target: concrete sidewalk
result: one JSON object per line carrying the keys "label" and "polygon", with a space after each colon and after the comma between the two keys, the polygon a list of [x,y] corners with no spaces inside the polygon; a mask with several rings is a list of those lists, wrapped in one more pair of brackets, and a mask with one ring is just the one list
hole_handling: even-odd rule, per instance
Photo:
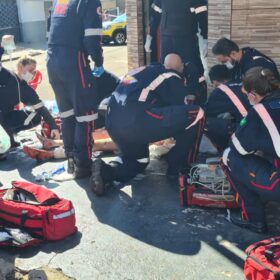
{"label": "concrete sidewalk", "polygon": [[[25,55],[29,55],[34,56],[37,62],[37,69],[41,71],[43,75],[43,79],[41,83],[38,87],[37,92],[43,100],[51,100],[55,99],[54,94],[48,79],[48,75],[46,67],[47,46],[46,42],[42,42],[37,44],[17,44],[17,50],[12,53],[12,61],[10,61],[10,56],[4,54],[2,60],[3,66],[9,69],[14,70],[16,69],[16,62],[18,58]],[[104,57],[104,68],[109,71],[113,73],[119,77],[121,77],[127,73],[127,46],[119,46],[121,47],[111,45],[103,47]]]}
{"label": "concrete sidewalk", "polygon": [[[204,209],[196,208],[183,209],[179,204],[177,184],[168,182],[164,175],[166,167],[164,161],[153,160],[141,180],[133,180],[124,186],[114,188],[106,197],[100,198],[95,197],[88,185],[88,179],[62,183],[48,182],[43,185],[53,190],[60,196],[72,200],[76,210],[78,233],[62,241],[56,242],[46,242],[39,247],[22,250],[1,250],[0,257],[23,270],[27,270],[44,266],[62,269],[64,273],[76,279],[84,280],[101,279],[133,279],[137,280],[158,279],[222,280],[227,279],[239,280],[243,278],[243,271],[244,249],[253,242],[266,238],[268,235],[255,234],[232,225],[225,220],[225,210]],[[34,160],[28,159],[20,150],[9,154],[8,160],[0,163],[0,177],[3,184],[8,186],[12,180],[26,180],[34,182],[36,174],[56,168],[62,164],[58,162],[38,163]],[[273,224],[270,224],[271,236],[279,233],[279,216],[269,214],[269,220],[273,219]],[[278,205],[272,205],[273,213],[279,213]]]}
{"label": "concrete sidewalk", "polygon": [[[270,235],[259,235],[239,228],[227,222],[225,218],[225,210],[220,210],[193,208],[183,209],[179,203],[177,183],[168,181],[164,175],[166,167],[165,162],[161,160],[153,160],[141,180],[133,180],[124,186],[114,188],[106,197],[100,198],[95,197],[88,185],[88,180],[81,180],[59,184],[54,182],[46,182],[45,186],[55,191],[59,196],[72,200],[76,210],[78,233],[60,242],[46,242],[39,247],[20,250],[6,249],[0,251],[0,280],[2,271],[4,279],[14,279],[12,268],[16,266],[24,271],[44,266],[62,269],[65,274],[79,280],[105,280],[109,279],[120,280],[215,280],[222,280],[226,279],[237,280],[243,279],[243,273],[244,249],[253,242],[279,234],[280,217],[278,204],[268,204],[269,215]],[[37,174],[57,168],[63,163],[55,161],[39,163],[26,157],[20,149],[8,154],[8,159],[0,163],[0,181],[5,185],[9,185],[12,180],[26,180],[34,182]],[[112,47],[104,47],[105,67],[120,76],[127,72],[126,55],[126,47]],[[42,99],[53,99],[53,93],[48,83],[44,60],[46,55],[45,49],[39,44],[36,48],[33,44],[32,50],[43,50],[43,53],[37,56],[39,69],[43,72],[44,80],[38,91]],[[34,137],[28,132],[24,135],[25,139]],[[26,45],[20,52],[28,50]],[[3,64],[9,66],[9,60]],[[64,278],[57,276],[55,280]]]}

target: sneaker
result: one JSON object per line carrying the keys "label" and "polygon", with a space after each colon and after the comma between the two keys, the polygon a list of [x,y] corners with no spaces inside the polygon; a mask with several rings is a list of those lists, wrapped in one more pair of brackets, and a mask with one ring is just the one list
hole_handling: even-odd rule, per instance
{"label": "sneaker", "polygon": [[243,219],[240,211],[232,211],[228,209],[227,212],[228,212],[228,216],[227,219],[232,223],[242,228],[244,228],[248,229],[257,233],[264,233],[267,231],[267,227],[265,222],[260,222],[262,221],[257,222],[247,221]]}
{"label": "sneaker", "polygon": [[96,158],[93,162],[92,167],[92,173],[90,179],[90,185],[95,195],[99,196],[103,196],[111,185],[113,181],[109,178],[111,177],[108,173],[106,177],[105,167],[106,165],[100,158]]}

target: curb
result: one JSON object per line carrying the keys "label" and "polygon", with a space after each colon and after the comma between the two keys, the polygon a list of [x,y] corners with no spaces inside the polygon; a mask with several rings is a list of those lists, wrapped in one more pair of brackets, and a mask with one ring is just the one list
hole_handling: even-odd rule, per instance
{"label": "curb", "polygon": [[[37,56],[42,54],[45,52],[43,51],[30,50],[28,54],[27,52],[28,55],[34,57],[32,56]],[[18,59],[23,55],[19,53],[15,53],[15,55],[14,53],[11,60],[14,61]],[[4,58],[2,58],[1,62],[6,62],[10,61],[10,57],[9,56],[5,54]],[[23,51],[19,51],[19,52],[23,52],[26,50],[21,50]]]}

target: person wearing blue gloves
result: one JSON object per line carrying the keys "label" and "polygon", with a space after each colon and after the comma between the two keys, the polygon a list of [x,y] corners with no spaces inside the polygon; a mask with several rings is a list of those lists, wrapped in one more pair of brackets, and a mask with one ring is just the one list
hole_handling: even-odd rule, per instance
{"label": "person wearing blue gloves", "polygon": [[[97,88],[94,82],[94,76],[99,77],[104,73],[103,62],[103,54],[101,45],[102,25],[102,9],[100,1],[96,0],[75,0],[71,1],[67,0],[54,0],[51,10],[50,28],[49,32],[47,66],[50,82],[54,90],[62,121],[62,136],[68,161],[68,171],[56,178],[59,181],[71,180],[89,176],[91,171],[91,156],[92,146],[91,135],[97,115],[98,102],[100,93]],[[93,70],[90,69],[89,56],[94,61],[95,65]]]}

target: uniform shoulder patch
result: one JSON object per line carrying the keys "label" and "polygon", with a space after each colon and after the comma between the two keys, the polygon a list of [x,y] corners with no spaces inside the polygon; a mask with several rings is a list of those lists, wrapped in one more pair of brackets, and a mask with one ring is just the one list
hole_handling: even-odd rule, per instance
{"label": "uniform shoulder patch", "polygon": [[70,0],[56,0],[56,2],[54,8],[53,16],[58,17],[66,17],[68,11],[68,7]]}
{"label": "uniform shoulder patch", "polygon": [[280,100],[277,100],[270,102],[269,105],[271,109],[280,109]]}

